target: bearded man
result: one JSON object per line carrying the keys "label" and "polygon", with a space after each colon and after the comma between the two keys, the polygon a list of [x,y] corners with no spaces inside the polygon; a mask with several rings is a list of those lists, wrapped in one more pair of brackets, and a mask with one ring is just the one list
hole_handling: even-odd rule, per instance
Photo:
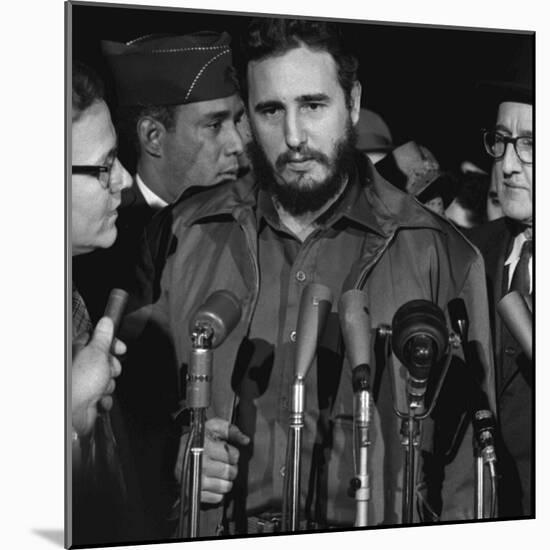
{"label": "bearded man", "polygon": [[[478,344],[484,389],[494,405],[493,374],[489,352],[488,311],[482,262],[474,248],[450,225],[380,177],[368,159],[354,148],[354,127],[359,118],[361,87],[356,77],[357,61],[342,48],[338,26],[313,21],[262,19],[251,23],[248,35],[247,104],[254,141],[250,151],[254,177],[218,187],[171,206],[148,229],[138,288],[147,305],[136,313],[147,313],[148,329],[166,336],[185,375],[192,345],[186,329],[196,309],[216,290],[227,289],[239,299],[243,311],[238,325],[215,352],[215,363],[202,469],[200,535],[280,532],[285,474],[285,460],[299,303],[303,290],[311,281],[329,286],[335,299],[306,382],[306,407],[301,462],[300,529],[353,526],[355,501],[349,482],[354,478],[352,374],[345,355],[338,319],[338,299],[347,289],[361,288],[368,297],[372,328],[390,324],[397,309],[408,301],[425,298],[445,310],[452,299],[462,299],[470,318],[470,339]],[[438,405],[424,424],[415,496],[418,503],[413,522],[473,518],[473,480],[474,466],[469,419],[465,376],[454,376],[465,365],[457,351]],[[404,369],[383,345],[373,356],[373,394],[375,405],[369,467],[372,477],[368,525],[400,524],[403,488],[403,454],[399,438],[400,420],[394,413],[392,394],[400,407],[406,398]]]}

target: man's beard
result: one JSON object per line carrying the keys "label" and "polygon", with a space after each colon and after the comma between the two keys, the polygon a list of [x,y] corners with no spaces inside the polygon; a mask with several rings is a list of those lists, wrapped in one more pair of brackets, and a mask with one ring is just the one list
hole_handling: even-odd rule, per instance
{"label": "man's beard", "polygon": [[[332,159],[323,153],[305,147],[292,151],[287,151],[279,156],[275,162],[275,169],[270,162],[262,148],[255,139],[248,145],[248,150],[256,176],[261,188],[269,192],[286,212],[293,216],[299,216],[306,213],[318,211],[340,192],[342,184],[349,173],[352,166],[356,140],[356,135],[350,119],[348,118],[345,135],[335,143]],[[329,168],[328,175],[323,181],[312,182],[308,174],[298,175],[296,181],[286,182],[275,170],[283,171],[286,163],[291,161],[293,156],[298,153],[301,159],[314,160]]]}

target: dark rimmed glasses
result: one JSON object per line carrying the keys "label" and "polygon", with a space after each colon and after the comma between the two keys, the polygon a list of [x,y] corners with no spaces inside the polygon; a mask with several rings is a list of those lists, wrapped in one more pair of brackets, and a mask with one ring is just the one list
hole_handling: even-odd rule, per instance
{"label": "dark rimmed glasses", "polygon": [[525,164],[532,164],[533,160],[533,140],[532,136],[523,136],[511,137],[503,134],[497,131],[489,130],[483,130],[483,138],[485,149],[490,156],[498,160],[503,158],[505,154],[507,145],[512,144],[517,155],[521,162]]}
{"label": "dark rimmed glasses", "polygon": [[109,165],[72,165],[72,175],[89,175],[97,178],[101,186],[106,190],[110,187],[111,178],[114,166],[116,163],[116,161]]}

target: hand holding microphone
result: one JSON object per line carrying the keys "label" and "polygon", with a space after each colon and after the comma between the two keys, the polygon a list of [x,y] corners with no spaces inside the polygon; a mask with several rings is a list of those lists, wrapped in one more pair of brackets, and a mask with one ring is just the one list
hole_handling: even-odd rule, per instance
{"label": "hand holding microphone", "polygon": [[98,323],[89,341],[75,343],[78,350],[73,358],[71,376],[72,425],[75,431],[80,435],[87,435],[91,430],[97,417],[99,404],[105,410],[109,410],[112,405],[112,394],[115,388],[115,379],[121,372],[121,365],[115,355],[123,355],[126,351],[126,345],[115,337],[116,332],[127,300],[127,295],[123,290],[113,289],[104,316]]}
{"label": "hand holding microphone", "polygon": [[[247,444],[249,439],[234,426],[219,418],[206,420],[206,410],[210,405],[213,374],[213,349],[220,346],[242,317],[240,304],[234,294],[225,290],[218,290],[210,295],[204,303],[191,317],[189,329],[192,345],[186,377],[186,401],[191,413],[191,432],[182,436],[176,474],[181,481],[180,504],[178,535],[183,537],[186,512],[186,498],[189,497],[189,511],[188,534],[190,538],[198,538],[200,527],[200,503],[219,503],[225,494],[231,490],[233,481],[236,477],[239,452],[228,442]],[[187,465],[189,465],[189,491],[186,493]]]}
{"label": "hand holding microphone", "polygon": [[[205,421],[205,437],[203,457],[202,462],[201,493],[200,499],[202,504],[217,504],[221,502],[224,496],[232,490],[234,481],[238,473],[238,464],[240,453],[240,447],[250,444],[250,438],[244,434],[234,425],[223,419],[215,417]],[[182,438],[175,473],[177,479],[181,479],[182,454],[185,450],[186,438]]]}

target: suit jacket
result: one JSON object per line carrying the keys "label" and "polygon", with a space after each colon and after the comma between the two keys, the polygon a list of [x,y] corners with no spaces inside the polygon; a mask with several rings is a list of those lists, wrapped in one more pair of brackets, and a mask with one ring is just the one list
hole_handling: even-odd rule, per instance
{"label": "suit jacket", "polygon": [[511,250],[514,238],[518,231],[517,227],[510,219],[502,218],[475,229],[468,234],[472,241],[480,250],[485,259],[495,355],[497,408],[500,436],[497,440],[500,477],[499,488],[499,516],[504,517],[532,516],[534,512],[532,471],[534,459],[532,452],[533,432],[533,384],[534,366],[523,354],[518,343],[504,325],[496,311],[496,306],[500,300],[508,291],[508,269],[504,263]]}
{"label": "suit jacket", "polygon": [[[94,325],[104,313],[109,294],[112,288],[126,288],[127,274],[133,272],[136,256],[140,246],[140,241],[144,228],[156,212],[149,206],[134,180],[133,185],[122,192],[118,218],[116,223],[118,232],[116,241],[110,249],[99,249],[89,254],[73,257],[73,279],[83,297]],[[129,370],[127,361],[123,359],[123,370],[117,381],[115,406],[111,412],[112,427],[117,443],[117,447],[127,479],[129,493],[133,495],[131,509],[126,510],[127,516],[124,530],[112,531],[105,539],[96,522],[81,528],[82,536],[79,541],[83,543],[102,542],[132,542],[159,539],[154,520],[150,512],[141,475],[141,448],[136,447],[141,440],[141,432],[135,427],[135,420],[129,410],[129,397],[131,390],[133,374]],[[85,517],[86,512],[78,511],[77,515]],[[119,521],[115,517],[114,524]]]}

